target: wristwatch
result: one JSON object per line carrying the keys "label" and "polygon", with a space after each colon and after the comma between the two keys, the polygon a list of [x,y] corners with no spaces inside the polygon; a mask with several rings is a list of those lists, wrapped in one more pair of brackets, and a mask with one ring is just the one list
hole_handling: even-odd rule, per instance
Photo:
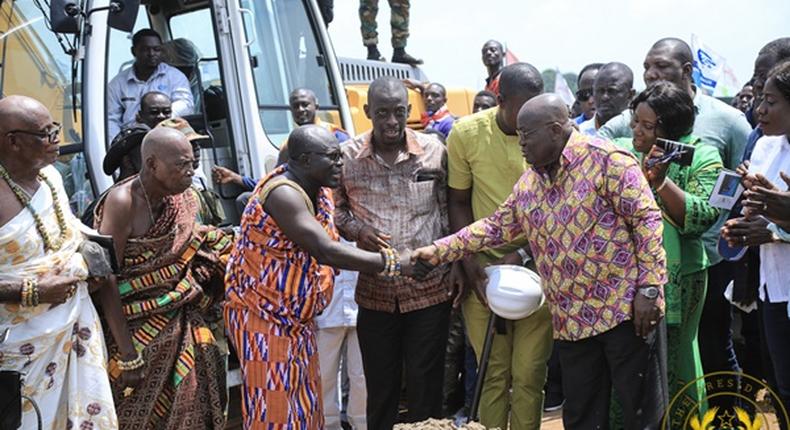
{"label": "wristwatch", "polygon": [[657,287],[651,286],[649,287],[644,287],[639,289],[638,292],[645,297],[651,300],[655,299],[657,298],[659,294],[659,290]]}
{"label": "wristwatch", "polygon": [[532,259],[530,255],[522,248],[518,248],[516,251],[521,258],[522,260],[522,265],[525,265]]}

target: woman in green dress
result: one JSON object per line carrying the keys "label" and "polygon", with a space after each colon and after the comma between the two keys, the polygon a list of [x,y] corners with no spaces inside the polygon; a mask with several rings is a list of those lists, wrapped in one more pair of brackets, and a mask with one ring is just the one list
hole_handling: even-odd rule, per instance
{"label": "woman in green dress", "polygon": [[[698,328],[706,293],[708,260],[700,236],[713,225],[719,216],[719,211],[707,202],[723,166],[717,149],[691,135],[695,117],[694,101],[687,92],[668,82],[658,82],[641,93],[631,102],[633,139],[618,142],[632,151],[642,163],[643,171],[651,186],[656,200],[663,212],[664,228],[663,239],[666,253],[669,281],[665,288],[667,334],[667,367],[670,401],[690,382],[703,375],[697,340]],[[676,161],[652,163],[669,154],[660,148],[658,139],[678,141],[695,147],[690,166],[683,166]],[[705,398],[704,380],[683,390],[683,396],[698,404]]]}

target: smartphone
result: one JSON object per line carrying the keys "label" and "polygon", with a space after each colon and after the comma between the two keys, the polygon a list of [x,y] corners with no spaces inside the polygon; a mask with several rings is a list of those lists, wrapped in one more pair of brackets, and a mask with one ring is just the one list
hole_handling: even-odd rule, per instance
{"label": "smartphone", "polygon": [[664,151],[664,157],[666,157],[666,162],[673,162],[683,166],[690,166],[692,163],[695,147],[681,142],[661,138],[657,138],[656,145]]}

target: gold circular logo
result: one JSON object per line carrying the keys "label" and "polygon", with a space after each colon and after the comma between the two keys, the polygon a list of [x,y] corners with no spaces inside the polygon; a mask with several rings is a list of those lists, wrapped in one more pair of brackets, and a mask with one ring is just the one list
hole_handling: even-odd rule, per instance
{"label": "gold circular logo", "polygon": [[[697,430],[755,430],[778,429],[780,423],[784,423],[786,428],[790,428],[790,418],[777,393],[762,381],[748,374],[728,371],[708,373],[688,383],[673,396],[663,417],[661,428],[668,430],[686,429]],[[703,398],[695,398],[691,393],[705,393]]]}

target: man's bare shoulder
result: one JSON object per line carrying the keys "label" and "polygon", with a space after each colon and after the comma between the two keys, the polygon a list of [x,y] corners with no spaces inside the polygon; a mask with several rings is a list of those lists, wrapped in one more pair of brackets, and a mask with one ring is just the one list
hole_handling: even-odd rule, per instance
{"label": "man's bare shoulder", "polygon": [[274,216],[277,214],[285,214],[294,215],[298,212],[307,211],[308,209],[304,195],[293,186],[286,184],[281,184],[270,190],[263,203],[264,210]]}
{"label": "man's bare shoulder", "polygon": [[132,192],[132,187],[133,181],[130,181],[110,189],[104,201],[105,214],[124,214],[128,215],[133,206],[134,198]]}

